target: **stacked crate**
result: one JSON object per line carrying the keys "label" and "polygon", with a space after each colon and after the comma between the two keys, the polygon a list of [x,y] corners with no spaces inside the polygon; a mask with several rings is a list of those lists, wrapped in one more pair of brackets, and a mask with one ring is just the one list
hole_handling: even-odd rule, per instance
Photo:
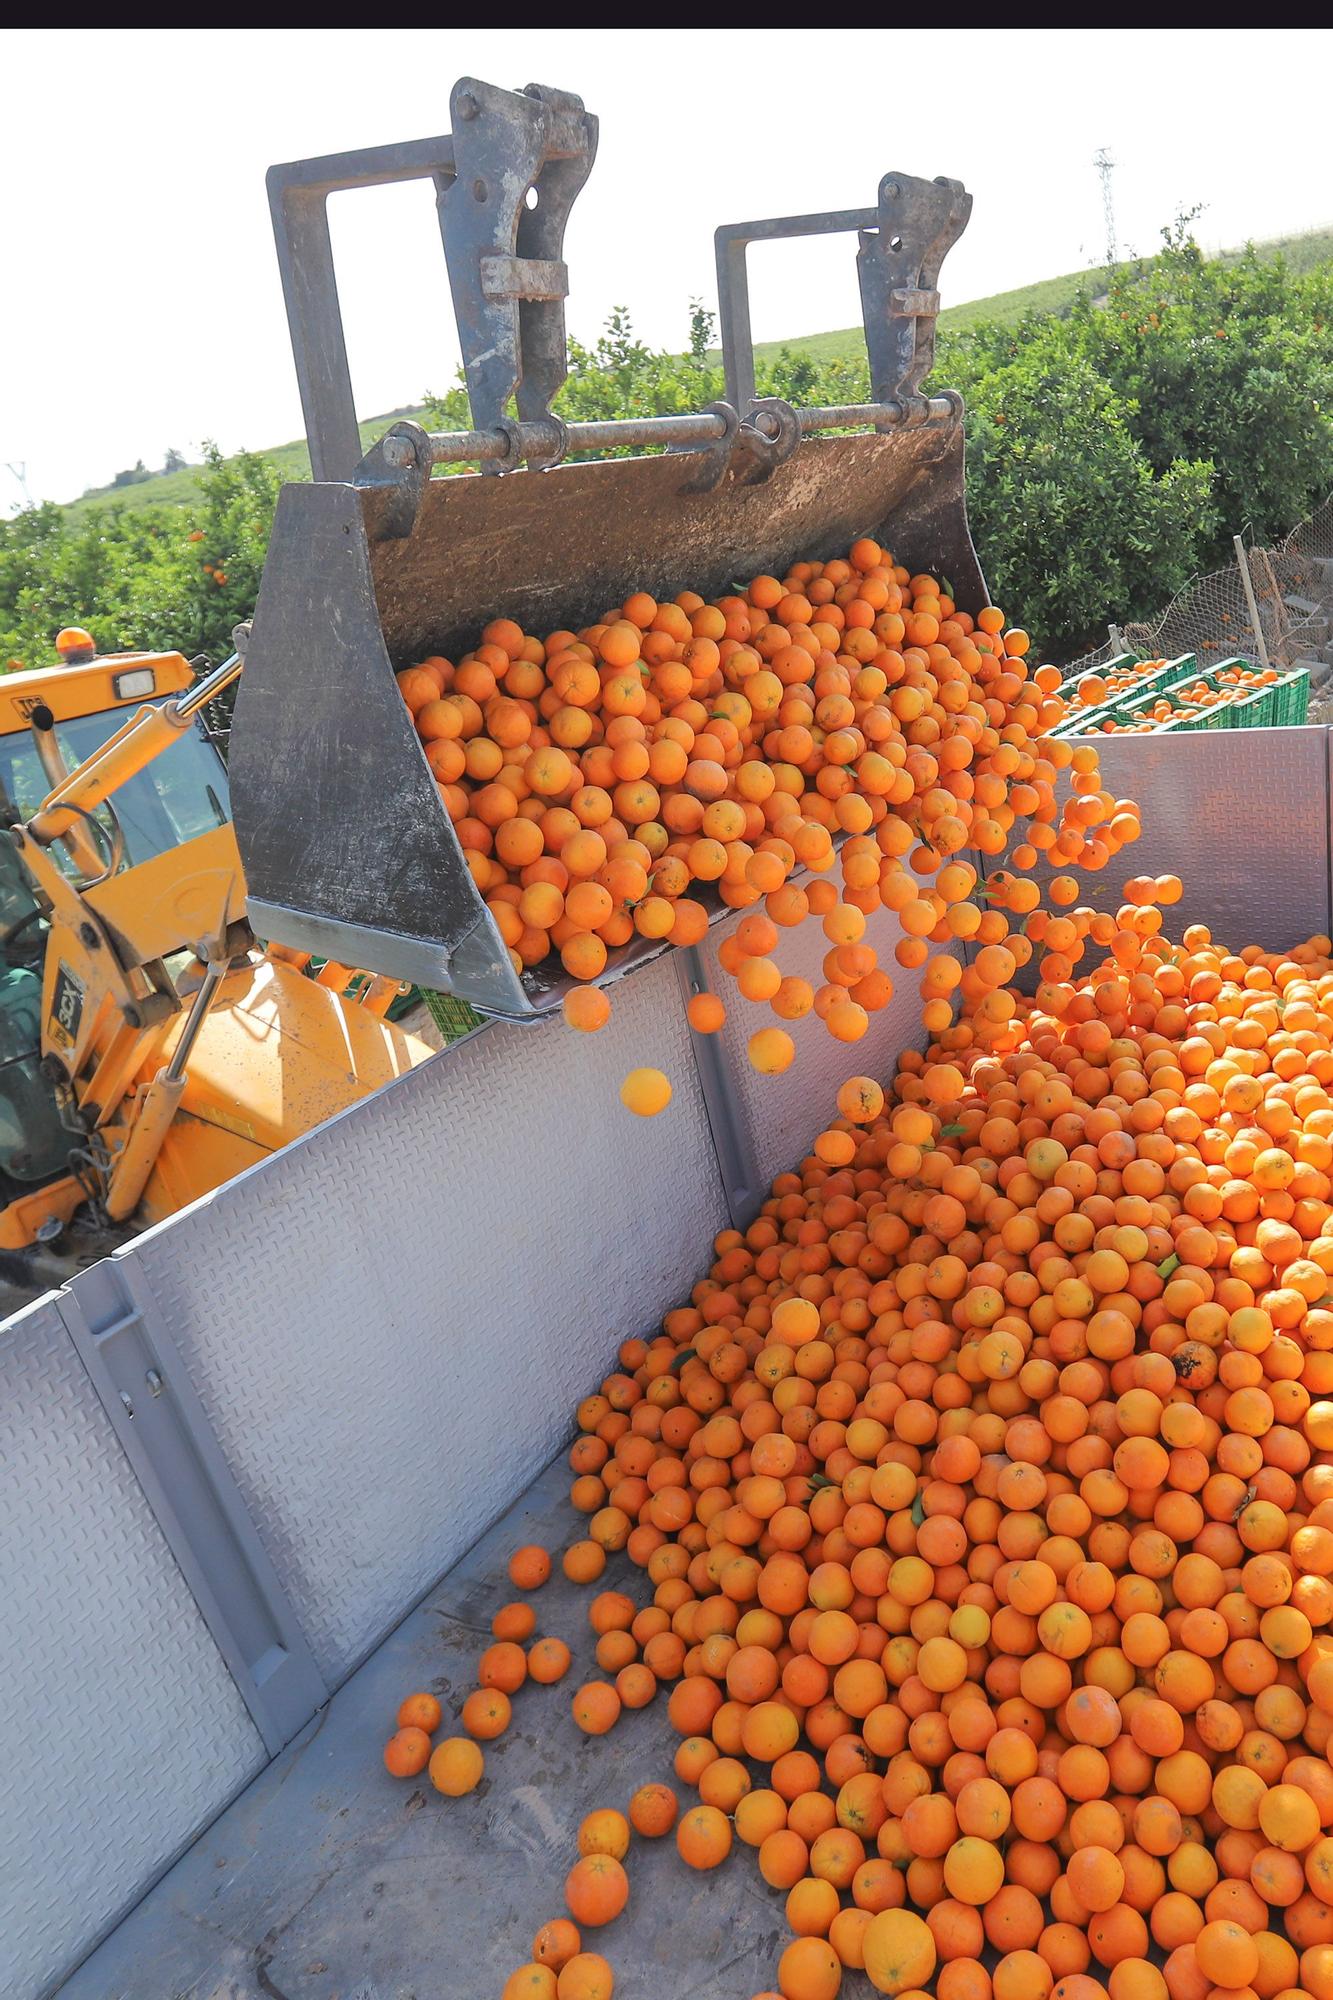
{"label": "stacked crate", "polygon": [[[1081,709],[1055,731],[1063,737],[1122,732],[1127,725],[1150,723],[1152,733],[1189,733],[1222,729],[1303,725],[1310,687],[1307,669],[1287,671],[1271,681],[1205,707],[1192,706],[1188,696],[1201,684],[1214,691],[1228,689],[1238,668],[1251,669],[1251,662],[1234,657],[1201,669],[1194,656],[1188,655],[1152,666],[1128,690],[1109,697],[1097,707]],[[1173,712],[1158,719],[1147,712],[1165,699]],[[1109,732],[1103,727],[1108,722],[1117,727]]]}

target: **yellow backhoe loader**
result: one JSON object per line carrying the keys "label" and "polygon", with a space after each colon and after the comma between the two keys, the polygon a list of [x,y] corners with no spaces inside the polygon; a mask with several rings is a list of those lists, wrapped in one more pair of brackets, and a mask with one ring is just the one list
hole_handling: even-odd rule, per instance
{"label": "yellow backhoe loader", "polygon": [[77,1214],[101,1255],[116,1235],[159,1221],[427,1057],[431,1048],[383,1018],[401,985],[330,964],[308,977],[309,954],[259,945],[246,919],[246,887],[230,817],[226,767],[203,722],[204,709],[243,671],[240,653],[199,682],[178,652],[97,657],[86,633],[62,634],[62,665],[0,679],[0,965],[0,1254],[53,1243]]}

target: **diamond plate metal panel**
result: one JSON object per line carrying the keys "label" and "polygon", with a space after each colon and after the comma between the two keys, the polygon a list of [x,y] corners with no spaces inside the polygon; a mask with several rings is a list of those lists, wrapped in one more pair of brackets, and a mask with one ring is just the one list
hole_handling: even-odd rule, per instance
{"label": "diamond plate metal panel", "polygon": [[[1110,911],[1122,903],[1122,885],[1129,875],[1176,873],[1184,885],[1183,902],[1166,912],[1166,928],[1173,937],[1188,923],[1205,922],[1218,940],[1236,949],[1252,943],[1280,950],[1330,928],[1330,731],[1303,727],[1096,738],[1105,787],[1116,796],[1137,799],[1142,811],[1144,834],[1100,873],[1079,873],[1080,901]],[[1032,873],[1043,884],[1053,871],[1042,865]]]}
{"label": "diamond plate metal panel", "polygon": [[[729,1015],[719,1037],[731,1076],[736,1118],[750,1142],[759,1175],[761,1196],[766,1197],[770,1181],[805,1155],[814,1136],[836,1112],[835,1092],[850,1074],[870,1074],[887,1083],[901,1049],[926,1043],[920,1021],[919,972],[903,971],[892,956],[903,933],[894,914],[882,908],[868,918],[866,936],[896,984],[890,1005],[871,1017],[867,1035],[855,1045],[836,1041],[815,1014],[794,1022],[779,1021],[768,1006],[746,1002],[717,961],[717,947],[735,925],[715,927],[701,947],[710,988],[724,999]],[[805,977],[816,989],[825,982],[820,963],[830,946],[818,921],[811,919],[795,929],[781,931],[774,956],[784,975]],[[749,1063],[746,1046],[752,1033],[769,1025],[785,1028],[797,1047],[793,1065],[779,1076],[760,1076]]]}
{"label": "diamond plate metal panel", "polygon": [[0,1596],[5,1633],[0,1673],[0,1994],[20,1996],[42,1992],[73,1964],[266,1761],[266,1753],[50,1299],[17,1314],[0,1328]]}
{"label": "diamond plate metal panel", "polygon": [[[333,1686],[517,1494],[565,1436],[574,1402],[610,1367],[620,1339],[649,1328],[686,1293],[726,1212],[674,970],[666,960],[614,988],[612,1023],[596,1036],[575,1035],[558,1020],[536,1028],[491,1025],[122,1252],[146,1277],[326,1680]],[[635,1119],[617,1100],[623,1075],[638,1063],[662,1067],[676,1086],[670,1108],[652,1122]]]}
{"label": "diamond plate metal panel", "polygon": [[[450,1718],[475,1678],[477,1651],[497,1603],[509,1591],[503,1566],[514,1547],[530,1540],[557,1547],[580,1530],[562,1454],[337,1693],[315,1727],[284,1751],[63,1987],[60,2000],[478,2000],[497,2000],[508,1974],[527,1956],[537,1922],[563,1908],[560,1893],[582,1817],[596,1807],[626,1800],[646,1775],[667,1777],[678,1741],[662,1696],[600,1738],[581,1735],[571,1718],[571,1677],[551,1687],[527,1683],[515,1698],[513,1725],[487,1749],[479,1791],[459,1801],[443,1800],[423,1778],[401,1784],[387,1777],[377,1752],[388,1721],[406,1689],[432,1689]],[[733,2000],[770,1988],[786,1936],[782,1892],[768,1888],[741,1854],[712,1875],[683,1868],[673,1838],[634,1842],[630,1910],[612,1929],[585,1938],[614,1960],[618,2000]],[[586,1592],[557,1571],[537,1597],[542,1632],[565,1638],[583,1672],[593,1672]],[[609,1562],[605,1582],[644,1602],[652,1592],[622,1554]],[[849,1974],[843,2000],[875,2000],[865,1979]]]}
{"label": "diamond plate metal panel", "polygon": [[[486,1030],[130,1248],[169,1325],[327,1678],[338,1679],[510,1502],[561,1438],[570,1404],[606,1366],[618,1338],[648,1326],[685,1292],[725,1211],[674,967],[667,961],[616,987],[611,1028],[586,1040],[560,1028]],[[105,1583],[163,1566],[163,1549],[130,1481],[131,1561],[119,1572],[95,1537],[59,1537],[60,1506],[86,1479],[98,1526],[106,1480],[126,1482],[105,1426],[82,1381],[60,1384],[70,1353],[28,1364],[28,1405],[40,1401],[61,1445],[58,1465],[7,1396],[0,1418],[15,1434],[0,1480],[19,1465],[19,1550],[37,1553],[27,1595],[9,1583],[19,1629],[44,1635],[32,1682],[41,1693],[95,1639],[99,1687],[110,1662],[126,1683],[114,1693],[109,1812],[88,1814],[84,1729],[56,1791],[66,1810],[5,1834],[7,1859],[64,1913],[73,1879],[84,1895],[67,1944],[40,1910],[9,1929],[24,1957],[16,1990],[65,1958],[126,1892],[91,1894],[91,1877],[124,1857],[123,1817],[139,1827],[144,1780],[117,1733],[143,1685],[139,1636],[118,1645]],[[1329,826],[1333,749],[1327,731],[1308,729],[1109,739],[1099,745],[1109,789],[1141,801],[1145,837],[1103,876],[1082,877],[1090,901],[1114,908],[1126,872],[1179,872],[1186,890],[1181,919],[1207,922],[1229,943],[1287,944],[1330,923]],[[700,949],[709,984],[730,998],[721,1048],[730,1109],[763,1183],[801,1157],[851,1070],[888,1077],[899,1048],[920,1039],[916,974],[894,970],[898,991],[859,1045],[838,1045],[813,1018],[792,1025],[798,1060],[783,1078],[759,1078],[746,1061],[746,1039],[772,1015],[739,1000],[717,965],[717,932]],[[163,1757],[162,1705],[176,1727],[219,1728],[224,1741],[173,1774],[150,1817],[189,1827],[209,1817],[217,1791],[239,1781],[258,1747],[229,1682],[177,1715],[170,1686],[151,1689],[152,1756]],[[677,1089],[669,1113],[644,1125],[619,1111],[615,1089],[636,1062],[664,1067]],[[194,1645],[215,1678],[221,1667],[168,1560],[152,1627]],[[41,1719],[0,1690],[19,1741],[12,1798],[51,1792],[50,1771],[22,1761]],[[779,963],[819,984],[823,934],[812,924],[781,939]],[[867,930],[887,967],[900,929],[881,911]],[[41,1336],[40,1307],[0,1356],[0,1392],[24,1337]],[[69,1697],[87,1711],[87,1677],[73,1670]],[[63,1414],[65,1399],[82,1408],[82,1429]]]}

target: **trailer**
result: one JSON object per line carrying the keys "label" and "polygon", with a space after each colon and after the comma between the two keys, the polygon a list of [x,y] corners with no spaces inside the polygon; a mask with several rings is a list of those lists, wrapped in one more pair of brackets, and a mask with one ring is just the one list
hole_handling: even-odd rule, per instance
{"label": "trailer", "polygon": [[[660,1702],[594,1742],[574,1731],[565,1684],[524,1690],[479,1794],[455,1803],[386,1777],[379,1756],[397,1702],[411,1686],[459,1691],[518,1543],[563,1547],[578,1533],[562,1461],[573,1403],[608,1367],[627,1333],[648,1331],[697,1277],[700,1247],[809,1142],[840,1080],[836,1045],[812,1035],[786,1077],[757,1078],[729,1028],[719,1058],[734,1127],[720,1146],[709,1118],[713,1080],[690,1052],[675,967],[660,959],[622,984],[612,1025],[592,1039],[495,1021],[191,1207],[0,1326],[0,1568],[7,1611],[0,1677],[5,1756],[3,1992],[113,2000],[172,1994],[394,2000],[415,1993],[483,2000],[558,1907],[571,1830],[581,1812],[670,1769],[670,1734]],[[1329,812],[1333,738],[1309,728],[1127,739],[1105,746],[1107,777],[1145,807],[1144,863],[1183,874],[1188,918],[1283,945],[1333,923]],[[756,1991],[772,1963],[781,1906],[738,1867],[699,1881],[684,1904],[673,1855],[648,1848],[625,1932],[627,1989],[685,1995]],[[652,1123],[603,1115],[626,1066],[660,1063],[676,1084],[670,1112]],[[907,1009],[877,1015],[863,1067],[883,1076],[916,1030]],[[574,1640],[583,1614],[564,1584],[539,1593],[541,1626]],[[1245,820],[1235,800],[1282,796],[1284,816]],[[897,928],[886,912],[874,920],[887,947]]]}

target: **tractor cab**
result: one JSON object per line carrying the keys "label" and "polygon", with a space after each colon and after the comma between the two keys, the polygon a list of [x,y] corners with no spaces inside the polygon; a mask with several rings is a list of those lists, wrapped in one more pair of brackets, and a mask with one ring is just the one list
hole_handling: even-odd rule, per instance
{"label": "tractor cab", "polygon": [[[192,685],[194,676],[183,657],[174,653],[93,658],[90,640],[87,648],[63,646],[61,665],[0,678],[0,810],[8,823],[30,820],[56,785],[115,735],[144,702],[171,698]],[[16,848],[0,834],[0,1199],[66,1171],[69,1155],[84,1137],[62,1123],[52,1083],[41,1066],[42,1000],[49,924]],[[50,851],[64,874],[80,883],[166,853],[230,821],[226,767],[201,718],[197,716],[169,757],[157,759],[118,788],[114,800],[83,816],[72,838],[56,840]]]}

